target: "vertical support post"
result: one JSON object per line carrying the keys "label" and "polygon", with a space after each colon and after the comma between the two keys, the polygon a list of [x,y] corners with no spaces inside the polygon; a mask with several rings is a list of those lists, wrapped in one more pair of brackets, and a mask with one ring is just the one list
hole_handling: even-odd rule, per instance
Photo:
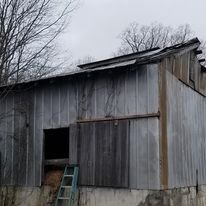
{"label": "vertical support post", "polygon": [[160,115],[160,143],[159,141],[160,149],[160,185],[161,189],[167,189],[168,187],[168,154],[167,135],[167,101],[166,86],[167,88],[166,79],[166,64],[165,66],[163,60],[159,65],[159,89],[160,97],[159,95]]}

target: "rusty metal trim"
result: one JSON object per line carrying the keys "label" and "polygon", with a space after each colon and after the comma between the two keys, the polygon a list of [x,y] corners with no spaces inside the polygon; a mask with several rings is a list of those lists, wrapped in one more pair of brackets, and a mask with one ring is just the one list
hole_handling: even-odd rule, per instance
{"label": "rusty metal trim", "polygon": [[153,113],[138,115],[128,115],[124,116],[110,117],[102,118],[90,119],[78,120],[75,122],[80,123],[96,122],[105,121],[120,120],[140,119],[145,118],[151,118],[158,117],[158,118],[160,117],[160,113],[158,111],[157,113]]}

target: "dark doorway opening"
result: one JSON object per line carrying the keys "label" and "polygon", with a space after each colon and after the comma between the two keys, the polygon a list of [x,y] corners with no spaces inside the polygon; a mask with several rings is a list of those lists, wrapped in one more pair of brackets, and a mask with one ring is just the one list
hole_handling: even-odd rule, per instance
{"label": "dark doorway opening", "polygon": [[45,145],[44,149],[45,153],[44,151],[45,160],[64,159],[68,159],[69,157],[69,128],[60,128],[58,129],[52,129],[44,130],[45,135],[45,139],[44,144]]}
{"label": "dark doorway opening", "polygon": [[42,176],[42,184],[52,186],[50,187],[58,188],[60,184],[61,180],[61,179],[65,165],[69,164],[69,128],[59,128],[57,129],[50,129],[44,130],[44,163],[43,172],[44,176]]}

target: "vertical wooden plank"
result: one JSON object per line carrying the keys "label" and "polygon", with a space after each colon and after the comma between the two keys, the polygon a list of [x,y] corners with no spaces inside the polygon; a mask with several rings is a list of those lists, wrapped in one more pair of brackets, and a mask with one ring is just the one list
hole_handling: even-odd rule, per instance
{"label": "vertical wooden plank", "polygon": [[129,170],[129,184],[130,188],[137,188],[137,176],[138,172],[137,167],[137,143],[136,145],[137,138],[135,134],[136,134],[136,126],[135,121],[130,121],[130,137],[129,135],[130,141],[130,153]]}
{"label": "vertical wooden plank", "polygon": [[69,136],[69,163],[72,165],[77,165],[78,163],[78,128],[77,124],[70,124],[69,131],[70,131]]}
{"label": "vertical wooden plank", "polygon": [[[119,148],[119,153],[121,156],[121,163],[120,172],[119,170],[120,176],[119,181],[117,185],[118,188],[118,186],[125,187],[129,187],[129,152],[130,148],[129,139],[130,134],[129,133],[129,121],[125,120],[120,121],[121,125],[119,126],[118,131],[119,143],[121,146],[116,149],[118,150]],[[116,162],[118,162],[118,159],[116,159]],[[117,170],[120,168],[116,169]]]}
{"label": "vertical wooden plank", "polygon": [[2,97],[0,100],[0,156],[1,154],[0,159],[0,164],[1,162],[0,169],[0,184],[4,184],[4,176],[3,178],[5,163],[5,155],[4,157],[5,152],[6,136],[6,127],[5,114],[5,110],[6,104],[4,99]]}
{"label": "vertical wooden plank", "polygon": [[141,66],[137,71],[137,87],[136,102],[137,100],[136,107],[136,113],[139,114],[147,114],[148,112],[148,87],[147,70],[147,66]]}
{"label": "vertical wooden plank", "polygon": [[125,82],[126,76],[125,78],[125,73],[118,75],[116,87],[116,95],[115,93],[116,97],[116,104],[115,102],[116,106],[115,115],[118,116],[124,116],[125,114],[126,97],[125,88],[126,90]]}
{"label": "vertical wooden plank", "polygon": [[60,85],[60,95],[59,93],[60,97],[60,105],[59,109],[60,121],[60,127],[67,127],[69,124],[69,93],[68,84],[64,85]]}
{"label": "vertical wooden plank", "polygon": [[29,133],[28,138],[29,136],[28,143],[28,152],[29,150],[28,157],[28,166],[27,183],[29,186],[34,185],[35,181],[35,177],[34,173],[35,169],[34,164],[34,157],[35,153],[34,146],[34,142],[35,130],[34,132],[35,124],[35,100],[34,96],[35,96],[33,88],[28,94],[29,110],[28,115],[29,113]]}
{"label": "vertical wooden plank", "polygon": [[79,147],[81,149],[77,152],[79,152],[79,159],[80,171],[79,180],[81,185],[94,185],[95,175],[95,138],[94,140],[95,134],[94,136],[95,130],[95,124],[85,123],[84,123],[80,125],[80,134],[79,132],[80,137],[79,142]]}
{"label": "vertical wooden plank", "polygon": [[110,116],[115,116],[115,112],[116,106],[115,104],[116,100],[116,85],[117,81],[116,83],[116,78],[114,74],[108,74],[107,76],[106,83],[105,100],[105,107],[104,105],[105,116],[109,117]]}
{"label": "vertical wooden plank", "polygon": [[14,161],[13,168],[12,170],[17,172],[14,173],[13,180],[15,185],[18,185],[20,177],[19,178],[20,174],[21,155],[20,150],[21,152],[20,137],[20,127],[21,123],[20,119],[21,109],[20,95],[17,91],[17,93],[14,97],[14,105],[15,103],[14,110],[14,152],[13,157]]}
{"label": "vertical wooden plank", "polygon": [[15,185],[22,185],[22,186],[26,185],[26,179],[27,155],[27,151],[26,128],[27,108],[27,102],[25,98],[24,100],[24,92],[17,92],[15,96],[15,101],[14,99],[15,104],[14,111],[14,158],[14,165],[13,170],[15,171],[14,174],[14,179]]}
{"label": "vertical wooden plank", "polygon": [[86,113],[85,115],[87,119],[90,119],[96,116],[96,95],[95,97],[96,93],[96,76],[92,76],[88,77],[86,85],[86,92],[85,107]]}
{"label": "vertical wooden plank", "polygon": [[[117,136],[113,126],[113,122],[105,122],[104,125],[104,130],[106,130],[107,131],[104,136],[97,136],[95,137],[101,140],[101,142],[99,145],[100,148],[102,144],[102,146],[103,150],[99,157],[100,158],[95,160],[99,161],[97,160],[101,161],[102,165],[101,163],[102,168],[98,170],[102,171],[101,174],[101,183],[100,181],[98,185],[101,186],[114,186],[116,182],[115,177],[116,179],[118,175],[115,169],[117,164],[115,160],[115,156],[114,155],[118,156],[115,143],[117,144]],[[119,159],[119,162],[121,162],[121,159]],[[96,181],[95,184],[97,184]]]}
{"label": "vertical wooden plank", "polygon": [[81,81],[81,84],[78,84],[76,85],[77,89],[77,100],[79,100],[75,103],[77,103],[77,115],[78,119],[85,119],[86,117],[88,106],[88,100],[90,93],[89,89],[87,83],[88,85],[88,82],[87,77],[82,77],[81,80],[80,79],[78,80]]}
{"label": "vertical wooden plank", "polygon": [[78,106],[79,108],[78,99],[78,92],[77,83],[73,81],[72,82],[71,86],[70,84],[69,87],[69,114],[69,121],[70,123],[74,123],[76,121],[78,114]]}
{"label": "vertical wooden plank", "polygon": [[136,93],[137,88],[136,83],[137,79],[136,78],[136,72],[138,71],[129,71],[127,72],[126,81],[126,89],[125,91],[126,95],[125,112],[127,115],[131,115],[136,114],[136,102],[137,96],[136,98],[137,91]]}
{"label": "vertical wooden plank", "polygon": [[59,120],[60,116],[60,112],[59,114],[60,108],[59,110],[60,106],[60,91],[59,87],[55,86],[57,85],[52,84],[51,86],[51,90],[52,106],[52,114],[51,118],[52,124],[52,128],[57,128],[59,127],[60,119]]}
{"label": "vertical wooden plank", "polygon": [[[107,137],[110,136],[110,124],[105,122],[100,122],[102,123],[96,123],[95,138],[96,139],[95,146],[95,185],[99,186],[103,186],[104,184],[104,176],[106,171],[104,160],[105,145],[106,144],[105,142]],[[106,175],[108,175],[107,173]]]}
{"label": "vertical wooden plank", "polygon": [[13,94],[11,93],[7,96],[6,101],[6,128],[7,132],[6,139],[6,143],[5,148],[6,146],[5,155],[5,163],[4,176],[4,180],[7,185],[12,185],[12,175],[13,169],[12,171],[13,163],[13,144],[14,136],[13,119],[14,115],[13,114],[14,109],[13,106]]}
{"label": "vertical wooden plank", "polygon": [[189,66],[190,52],[188,52],[184,54],[181,59],[182,59],[182,79],[185,83],[189,83],[189,77],[188,79],[189,75]]}
{"label": "vertical wooden plank", "polygon": [[106,98],[105,100],[106,86],[106,82],[104,74],[103,76],[102,74],[99,78],[99,75],[96,81],[95,97],[96,97],[95,103],[97,104],[95,104],[96,110],[95,108],[96,112],[95,118],[99,117],[104,117],[105,115],[105,106]]}
{"label": "vertical wooden plank", "polygon": [[52,93],[50,86],[50,84],[46,87],[43,86],[44,94],[44,100],[43,102],[44,106],[43,111],[44,109],[44,114],[43,127],[44,129],[51,128],[52,126],[52,120],[51,122],[52,118],[52,96],[51,91]]}
{"label": "vertical wooden plank", "polygon": [[[35,88],[35,117],[34,115],[35,120],[35,124],[34,128],[35,132],[34,138],[35,152],[34,162],[35,166],[35,186],[40,186],[41,184],[41,179],[42,173],[41,175],[42,169],[42,158],[43,152],[42,154],[43,144],[43,123],[42,121],[44,117],[43,102],[44,91],[40,88],[36,87],[38,88]],[[59,105],[56,105],[57,108],[59,108]]]}

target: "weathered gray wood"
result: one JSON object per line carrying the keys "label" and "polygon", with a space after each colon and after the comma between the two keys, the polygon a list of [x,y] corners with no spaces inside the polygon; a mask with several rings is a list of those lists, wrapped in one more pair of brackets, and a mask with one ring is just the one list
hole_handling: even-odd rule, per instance
{"label": "weathered gray wood", "polygon": [[126,88],[126,84],[125,81],[126,77],[124,72],[123,74],[117,77],[116,82],[117,82],[115,90],[115,96],[116,94],[115,103],[116,106],[115,111],[115,116],[117,116],[124,115],[125,113],[125,102],[128,100],[125,98],[126,90],[125,92]]}
{"label": "weathered gray wood", "polygon": [[156,83],[160,81],[159,80],[158,65],[156,64],[149,64],[151,65],[147,65],[147,74],[148,88],[147,92],[148,104],[147,112],[149,113],[153,113],[159,106],[159,85]]}
{"label": "weathered gray wood", "polygon": [[69,125],[68,126],[69,120],[69,101],[70,103],[69,96],[69,90],[67,85],[62,84],[61,86],[60,84],[60,92],[59,90],[60,94],[59,93],[60,97],[60,105],[59,109],[60,119],[60,123],[61,127],[68,127]]}
{"label": "weathered gray wood", "polygon": [[36,88],[35,91],[35,113],[34,119],[35,123],[34,128],[35,133],[34,144],[34,151],[35,149],[34,157],[35,163],[34,161],[35,167],[35,185],[41,185],[42,167],[42,160],[43,152],[42,154],[43,144],[43,125],[44,113],[43,100],[44,91],[40,88]]}
{"label": "weathered gray wood", "polygon": [[118,121],[104,122],[96,123],[96,151],[95,155],[96,159],[96,172],[95,185],[103,186],[124,187],[128,187],[128,153],[129,149],[128,140],[128,121],[124,120],[120,120],[122,121]]}
{"label": "weathered gray wood", "polygon": [[77,158],[78,150],[78,129],[77,124],[70,124],[69,131],[69,163],[72,165],[77,165],[78,163],[78,156]]}
{"label": "weathered gray wood", "polygon": [[21,104],[20,95],[16,94],[15,97],[14,102],[15,100],[14,113],[14,137],[13,135],[14,141],[14,153],[13,158],[14,158],[12,171],[16,171],[13,175],[13,184],[17,184],[19,183],[20,169],[20,160],[21,162],[20,156],[22,153],[20,155],[20,131],[21,123],[20,125],[21,119],[20,115],[21,113],[20,108],[22,107],[18,104]]}
{"label": "weathered gray wood", "polygon": [[4,153],[5,155],[5,150],[6,146],[5,148],[6,138],[6,126],[5,115],[5,111],[6,105],[5,100],[1,100],[0,109],[0,147],[1,159],[0,164],[1,162],[0,170],[1,168],[1,177],[0,175],[1,184],[4,184],[4,175],[3,177],[4,172],[5,158]]}
{"label": "weathered gray wood", "polygon": [[[147,66],[142,66],[137,70],[136,77],[136,89],[137,87],[136,94],[136,112],[138,113],[142,113],[144,114],[148,112],[148,87],[149,85],[147,77]],[[144,83],[147,82],[147,84]]]}
{"label": "weathered gray wood", "polygon": [[51,92],[52,110],[51,119],[52,124],[52,128],[53,128],[57,127],[56,128],[60,127],[60,111],[59,113],[60,109],[60,91],[59,87],[56,87],[53,83],[51,86],[52,91]]}
{"label": "weathered gray wood", "polygon": [[95,185],[100,186],[111,186],[113,181],[112,179],[112,175],[111,170],[113,167],[112,163],[113,165],[112,153],[113,147],[112,143],[113,137],[111,137],[111,122],[105,122],[101,123],[96,123],[96,133],[95,156],[95,162],[96,160],[95,168],[96,172],[95,173]]}
{"label": "weathered gray wood", "polygon": [[45,129],[48,128],[52,128],[51,120],[52,116],[51,113],[52,115],[52,91],[50,87],[50,85],[48,85],[47,88],[44,88],[44,99],[43,97],[44,101],[43,99],[44,103],[43,101],[44,106],[43,104],[44,115],[43,126]]}
{"label": "weathered gray wood", "polygon": [[[2,162],[8,162],[7,169],[2,172],[10,177],[3,180],[5,184],[13,184],[17,181],[13,170],[18,167],[22,171],[18,182],[21,185],[40,186],[41,182],[42,161],[43,157],[42,149],[43,139],[43,130],[46,129],[66,127],[80,118],[103,118],[110,116],[138,115],[158,112],[158,95],[154,94],[158,85],[158,67],[152,65],[149,67],[137,67],[132,71],[126,70],[120,73],[103,73],[96,75],[80,77],[61,81],[49,81],[45,83],[36,85],[30,85],[29,87],[19,91],[15,96],[11,93],[6,97],[5,102],[1,101],[0,104],[1,112],[5,114],[13,104],[17,104],[20,99],[26,111],[27,121],[25,124],[23,114],[15,115],[15,120],[10,117],[0,124],[0,136],[3,139],[0,148],[2,155]],[[26,150],[20,156],[23,158],[20,164],[16,154],[20,149]],[[12,140],[14,131],[17,132],[18,142]],[[114,179],[117,177],[115,181],[119,181],[118,174]],[[111,177],[107,176],[108,182]],[[111,139],[106,139],[107,143]],[[24,145],[21,149],[20,144]]]}
{"label": "weathered gray wood", "polygon": [[35,131],[34,127],[35,123],[35,108],[36,101],[33,94],[32,94],[30,90],[30,94],[28,94],[29,109],[28,113],[29,117],[29,131],[28,148],[28,166],[27,183],[29,185],[35,185],[35,173],[34,175],[35,169],[34,165],[35,161],[34,158],[35,152],[34,145]]}
{"label": "weathered gray wood", "polygon": [[12,170],[13,166],[13,150],[14,132],[14,123],[13,125],[14,111],[13,109],[14,105],[14,99],[13,94],[6,98],[6,111],[6,128],[7,132],[6,133],[5,150],[5,154],[4,175],[4,180],[7,184],[11,185],[12,184],[13,174],[14,171]]}
{"label": "weathered gray wood", "polygon": [[24,99],[24,95],[19,95],[19,93],[15,93],[14,106],[14,139],[13,146],[14,150],[13,157],[13,184],[18,185],[26,185],[26,174],[25,176],[27,169],[27,152],[26,127],[27,109],[27,105],[25,105]]}
{"label": "weathered gray wood", "polygon": [[79,139],[78,148],[78,161],[80,166],[80,170],[79,181],[81,185],[95,185],[94,179],[95,177],[95,135],[94,137],[95,125],[93,124],[89,124],[85,123],[87,124],[81,124],[79,128],[80,129],[79,134],[78,141]]}
{"label": "weathered gray wood", "polygon": [[126,97],[125,106],[125,110],[126,114],[131,115],[135,113],[136,113],[136,105],[137,107],[136,102],[137,98],[136,93],[137,88],[136,83],[136,71],[130,71],[132,72],[127,72],[126,77],[126,87],[125,92],[127,99]]}
{"label": "weathered gray wood", "polygon": [[105,115],[105,106],[106,100],[105,95],[106,87],[105,76],[102,77],[98,76],[98,78],[96,82],[95,87],[96,95],[95,93],[96,98],[96,102],[95,109],[96,107],[95,111],[96,109],[95,117],[100,117],[100,116],[104,117]]}
{"label": "weathered gray wood", "polygon": [[[122,120],[117,123],[121,125],[116,125],[116,123],[113,124],[113,127],[116,127],[117,132],[116,139],[116,141],[114,137],[113,143],[116,147],[116,155],[115,152],[113,153],[115,161],[116,164],[114,164],[115,166],[116,174],[114,178],[116,183],[116,186],[125,187],[129,187],[129,152],[130,148],[129,141],[130,134],[129,127],[129,121],[127,120]],[[121,159],[121,164],[119,164],[119,162]],[[115,130],[114,128],[113,131]],[[116,176],[116,180],[115,178]]]}
{"label": "weathered gray wood", "polygon": [[128,173],[129,163],[128,159],[129,157],[128,153],[129,149],[128,139],[128,121],[124,120],[115,122],[115,121],[92,123],[83,123],[76,125],[70,125],[70,164],[79,164],[80,170],[79,184],[82,185],[109,186],[118,187],[128,187]]}
{"label": "weathered gray wood", "polygon": [[68,85],[69,99],[69,123],[74,123],[77,118],[78,114],[78,94],[77,83],[75,82],[70,82],[72,83]]}

